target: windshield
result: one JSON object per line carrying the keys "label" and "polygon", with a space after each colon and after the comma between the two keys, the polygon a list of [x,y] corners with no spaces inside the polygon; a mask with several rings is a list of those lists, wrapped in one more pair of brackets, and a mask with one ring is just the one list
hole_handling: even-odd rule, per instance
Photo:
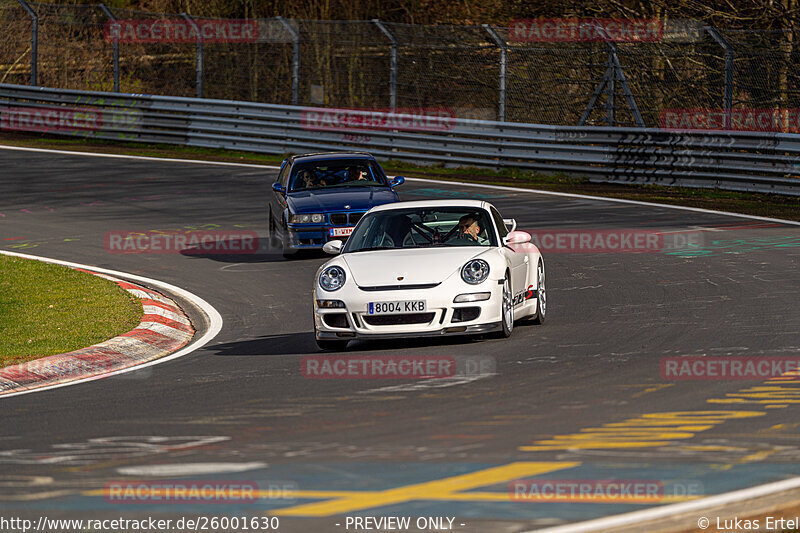
{"label": "windshield", "polygon": [[497,237],[487,212],[482,209],[453,207],[446,208],[395,209],[368,214],[360,222],[348,240],[343,252],[354,252],[381,249],[394,249],[461,246],[497,246]]}
{"label": "windshield", "polygon": [[289,190],[294,191],[339,187],[362,186],[388,186],[386,177],[377,162],[367,159],[339,159],[333,161],[329,160],[303,163],[298,163],[293,167],[289,181],[290,185]]}

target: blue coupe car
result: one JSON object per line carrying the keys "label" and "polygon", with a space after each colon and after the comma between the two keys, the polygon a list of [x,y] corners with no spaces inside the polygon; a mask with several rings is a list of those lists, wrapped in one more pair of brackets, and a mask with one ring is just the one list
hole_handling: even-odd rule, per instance
{"label": "blue coupe car", "polygon": [[282,162],[278,180],[272,185],[273,193],[269,203],[269,224],[271,244],[281,249],[286,257],[301,249],[319,249],[330,240],[346,240],[364,213],[374,206],[399,201],[398,195],[393,189],[405,181],[400,175],[390,182],[377,161],[369,153],[349,152],[294,155]]}

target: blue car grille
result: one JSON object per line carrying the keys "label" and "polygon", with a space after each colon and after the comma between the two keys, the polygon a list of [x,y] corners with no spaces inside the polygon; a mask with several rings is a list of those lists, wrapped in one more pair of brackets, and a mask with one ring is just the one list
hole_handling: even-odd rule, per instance
{"label": "blue car grille", "polygon": [[355,225],[363,216],[365,212],[353,212],[349,213],[334,213],[329,215],[331,225]]}

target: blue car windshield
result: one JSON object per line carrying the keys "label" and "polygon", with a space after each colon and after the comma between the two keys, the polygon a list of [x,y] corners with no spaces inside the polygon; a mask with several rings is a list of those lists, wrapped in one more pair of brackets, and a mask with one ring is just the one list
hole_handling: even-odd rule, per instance
{"label": "blue car windshield", "polygon": [[485,210],[467,207],[425,207],[427,208],[394,209],[369,213],[363,217],[347,241],[343,253],[385,249],[422,248],[437,247],[470,246],[490,247],[498,245],[498,239],[489,215]]}
{"label": "blue car windshield", "polygon": [[364,159],[339,159],[302,163],[298,163],[293,166],[289,180],[289,191],[298,191],[314,189],[324,189],[338,187],[373,187],[377,186],[388,187],[387,179],[381,168],[374,160]]}

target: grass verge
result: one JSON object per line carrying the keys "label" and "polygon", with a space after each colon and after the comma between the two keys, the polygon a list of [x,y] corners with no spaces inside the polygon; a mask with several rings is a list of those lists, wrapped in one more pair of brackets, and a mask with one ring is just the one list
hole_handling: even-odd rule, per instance
{"label": "grass verge", "polygon": [[[800,197],[757,193],[748,193],[711,189],[699,189],[653,185],[618,184],[614,183],[592,183],[587,179],[558,174],[543,174],[509,167],[499,171],[482,168],[447,168],[441,165],[421,166],[395,160],[381,162],[388,173],[446,181],[460,181],[546,190],[694,207],[768,217],[800,221]],[[43,135],[1,133],[0,144],[19,146],[143,156],[273,165],[279,164],[285,156],[260,154],[231,150],[146,144],[142,143],[47,137]]]}
{"label": "grass verge", "polygon": [[45,356],[67,352],[96,344],[131,330],[139,324],[142,314],[142,303],[111,281],[62,266],[8,256],[0,255],[0,367],[26,362]]}

